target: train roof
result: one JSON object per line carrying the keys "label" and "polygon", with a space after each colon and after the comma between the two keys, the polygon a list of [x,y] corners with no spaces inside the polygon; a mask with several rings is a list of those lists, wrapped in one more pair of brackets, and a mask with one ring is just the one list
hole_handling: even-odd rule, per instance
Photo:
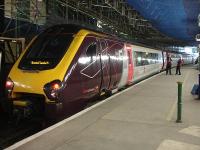
{"label": "train roof", "polygon": [[[78,33],[81,29],[85,29],[86,30],[91,31],[98,34],[107,35],[107,36],[112,38],[113,39],[118,40],[123,42],[132,44],[138,46],[146,47],[147,48],[154,49],[159,51],[163,51],[164,50],[160,49],[139,43],[134,41],[129,41],[131,40],[124,39],[114,34],[109,33],[105,32],[104,32],[100,29],[99,29],[92,27],[82,25],[74,24],[57,24],[59,25],[54,25],[50,27],[45,30],[46,31],[48,32],[50,30],[54,31],[57,28],[64,28],[64,32],[66,32],[74,34]],[[173,53],[177,53],[178,52],[166,51],[167,52]]]}
{"label": "train roof", "polygon": [[55,31],[55,29],[64,28],[64,32],[72,33],[76,34],[79,30],[80,31],[81,28],[82,30],[81,26],[70,24],[58,24],[60,25],[55,25],[50,27],[43,31],[46,32]]}
{"label": "train roof", "polygon": [[56,29],[57,28],[64,28],[64,32],[72,33],[74,34],[78,33],[81,29],[83,29],[97,33],[110,36],[114,37],[118,37],[116,35],[112,35],[99,30],[95,29],[91,27],[87,27],[82,25],[72,24],[57,24],[59,25],[55,25],[50,27],[45,30],[46,31],[52,30],[52,31]]}

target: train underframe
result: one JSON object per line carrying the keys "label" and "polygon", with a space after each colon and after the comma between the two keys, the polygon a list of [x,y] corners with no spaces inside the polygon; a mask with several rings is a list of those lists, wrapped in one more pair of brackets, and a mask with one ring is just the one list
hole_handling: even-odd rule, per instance
{"label": "train underframe", "polygon": [[62,103],[55,103],[57,102],[47,103],[45,101],[45,97],[42,95],[34,94],[20,93],[18,97],[13,99],[8,99],[10,98],[4,100],[4,108],[9,115],[11,119],[19,120],[23,119],[36,118],[45,118],[50,117],[48,116],[55,117],[62,112]]}

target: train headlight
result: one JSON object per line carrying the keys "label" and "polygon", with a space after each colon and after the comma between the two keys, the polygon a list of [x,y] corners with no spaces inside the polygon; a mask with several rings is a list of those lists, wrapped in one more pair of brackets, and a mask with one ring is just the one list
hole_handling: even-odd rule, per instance
{"label": "train headlight", "polygon": [[57,100],[58,98],[58,93],[62,85],[62,82],[59,80],[55,80],[51,82],[46,84],[44,87],[44,91],[46,95],[48,98],[48,99],[53,100]]}
{"label": "train headlight", "polygon": [[5,85],[6,91],[6,95],[7,93],[8,97],[10,97],[13,90],[14,84],[14,82],[9,78],[8,78]]}

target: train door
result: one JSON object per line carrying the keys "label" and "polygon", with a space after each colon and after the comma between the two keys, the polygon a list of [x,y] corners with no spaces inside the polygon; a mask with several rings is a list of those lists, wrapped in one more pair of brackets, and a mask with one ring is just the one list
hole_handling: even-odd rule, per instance
{"label": "train door", "polygon": [[80,58],[79,59],[79,64],[81,63],[80,71],[82,83],[82,87],[83,93],[86,97],[87,98],[93,97],[95,95],[99,93],[99,89],[101,84],[101,65],[100,58],[98,54],[99,49],[99,45],[97,40],[96,37],[94,37],[90,35],[84,39],[83,45],[81,46],[82,50],[81,51],[83,52]]}
{"label": "train door", "polygon": [[164,52],[162,50],[162,70],[164,70],[165,66],[165,61]]}
{"label": "train door", "polygon": [[120,55],[122,60],[123,60],[122,75],[121,79],[119,83],[119,88],[121,88],[127,84],[128,74],[128,64],[129,66],[127,56],[128,55],[126,49],[125,48],[125,44],[124,47],[123,47],[121,55]]}
{"label": "train door", "polygon": [[134,68],[133,63],[133,59],[132,46],[131,45],[127,45],[125,46],[126,48],[128,59],[128,84],[130,84],[133,80],[133,66]]}
{"label": "train door", "polygon": [[102,79],[101,87],[100,92],[104,91],[109,89],[110,81],[110,60],[108,52],[108,44],[106,40],[102,39],[99,40],[100,47],[99,56],[100,54],[101,61]]}

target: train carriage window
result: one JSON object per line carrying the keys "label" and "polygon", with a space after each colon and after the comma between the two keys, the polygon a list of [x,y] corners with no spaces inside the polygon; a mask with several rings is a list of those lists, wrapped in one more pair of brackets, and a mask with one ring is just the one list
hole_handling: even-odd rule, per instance
{"label": "train carriage window", "polygon": [[92,43],[92,44],[88,46],[86,53],[86,55],[92,59],[95,55],[96,57],[97,47],[97,43],[96,42]]}
{"label": "train carriage window", "polygon": [[156,64],[156,54],[154,53],[152,53],[152,64]]}
{"label": "train carriage window", "polygon": [[136,66],[142,66],[142,61],[143,57],[142,56],[142,52],[135,52],[136,62]]}
{"label": "train carriage window", "polygon": [[136,59],[135,64],[136,62],[136,66],[140,66],[154,64],[158,63],[158,55],[157,53],[153,53],[139,52],[134,52],[134,55]]}
{"label": "train carriage window", "polygon": [[156,56],[155,55],[156,59],[156,63],[159,63],[159,58],[158,54],[155,54]]}
{"label": "train carriage window", "polygon": [[155,63],[158,63],[158,54],[154,54]]}
{"label": "train carriage window", "polygon": [[152,64],[156,64],[157,60],[156,62],[156,54],[154,53],[152,53]]}
{"label": "train carriage window", "polygon": [[154,64],[154,55],[155,54],[151,53],[149,55],[149,60],[150,64]]}
{"label": "train carriage window", "polygon": [[145,58],[144,63],[145,65],[149,65],[151,62],[150,61],[151,57],[151,53],[146,52],[145,54],[144,52],[145,56],[144,54]]}
{"label": "train carriage window", "polygon": [[146,53],[145,52],[141,52],[141,56],[142,60],[141,58],[141,65],[143,65],[141,66],[146,65]]}
{"label": "train carriage window", "polygon": [[154,53],[154,60],[155,64],[158,63],[158,54],[156,53]]}

